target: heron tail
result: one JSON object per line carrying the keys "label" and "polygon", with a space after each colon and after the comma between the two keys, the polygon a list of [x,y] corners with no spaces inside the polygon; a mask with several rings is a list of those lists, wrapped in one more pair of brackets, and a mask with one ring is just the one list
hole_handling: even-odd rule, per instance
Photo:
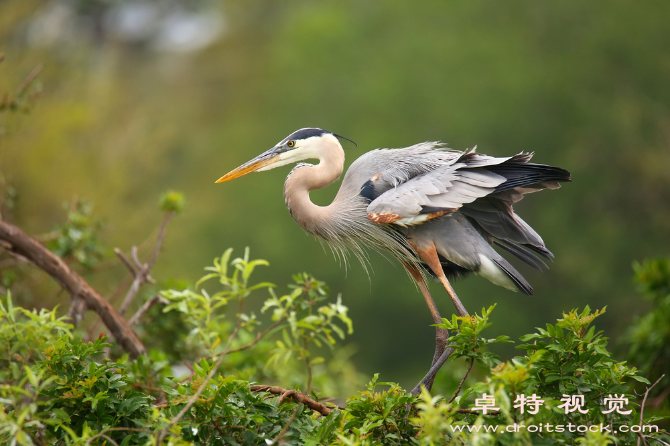
{"label": "heron tail", "polygon": [[533,295],[533,288],[523,276],[508,262],[501,256],[497,255],[490,258],[484,255],[480,254],[481,265],[477,274],[487,279],[493,283],[504,287],[513,291],[520,291],[524,294],[529,296]]}

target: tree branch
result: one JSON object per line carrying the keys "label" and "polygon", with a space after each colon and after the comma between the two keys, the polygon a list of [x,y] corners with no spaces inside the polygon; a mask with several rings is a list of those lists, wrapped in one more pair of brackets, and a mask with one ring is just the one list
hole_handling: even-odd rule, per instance
{"label": "tree branch", "polygon": [[112,306],[80,276],[75,272],[61,259],[32,237],[25,233],[19,228],[4,221],[0,220],[0,239],[8,243],[10,251],[26,258],[53,278],[70,294],[73,300],[79,298],[83,300],[87,309],[93,310],[100,316],[114,338],[133,358],[146,353],[144,346],[134,332]]}
{"label": "tree branch", "polygon": [[262,332],[257,333],[256,338],[251,342],[245,345],[232,350],[228,351],[229,354],[245,350],[254,346],[265,336],[271,331],[278,326],[287,319],[286,315],[275,322]]}
{"label": "tree branch", "polygon": [[75,326],[77,326],[81,320],[87,308],[86,301],[78,295],[72,295],[70,308],[68,312],[68,318],[72,320]]}
{"label": "tree branch", "polygon": [[158,234],[156,243],[154,251],[151,259],[148,264],[149,270],[153,267],[157,259],[160,250],[162,246],[163,241],[167,224],[176,213],[175,211],[170,211],[165,217],[162,223]]}
{"label": "tree branch", "polygon": [[[119,309],[119,314],[124,315],[137,294],[142,284],[146,281],[148,276],[147,265],[143,265],[136,261],[137,265],[137,268],[132,267],[128,260],[118,248],[115,248],[114,251],[123,261],[129,269],[134,278],[132,283]],[[134,259],[137,259],[136,250],[134,246],[132,250]]]}
{"label": "tree branch", "polygon": [[132,302],[135,298],[142,284],[146,282],[153,282],[150,273],[156,261],[164,239],[165,231],[167,224],[175,214],[174,211],[166,214],[161,224],[154,249],[151,257],[148,263],[143,263],[139,260],[137,252],[137,247],[133,246],[131,253],[135,265],[133,266],[130,262],[119,249],[115,249],[114,251],[128,268],[134,277],[133,282],[126,295],[119,309],[120,315],[125,315]]}
{"label": "tree branch", "polygon": [[279,404],[285,399],[291,397],[300,403],[304,404],[308,407],[324,416],[326,416],[332,412],[332,409],[319,402],[313,400],[303,393],[278,387],[266,385],[252,385],[250,387],[251,391],[258,392],[266,392],[277,395],[280,395]]}
{"label": "tree branch", "polygon": [[[132,278],[132,282],[120,307],[119,313],[124,316],[132,302],[135,298],[142,284],[146,282],[153,282],[150,272],[156,261],[164,239],[165,231],[167,224],[176,213],[174,211],[166,214],[159,229],[155,245],[150,259],[148,263],[142,263],[139,259],[137,246],[131,247],[131,252],[132,262],[119,248],[114,248],[114,252],[117,256],[130,272],[130,276],[126,276],[117,289],[110,298],[110,302],[114,302],[121,291],[127,285],[129,278]],[[88,328],[88,338],[91,339],[96,336],[97,329],[100,319],[95,319]],[[145,244],[150,238],[141,243],[141,245]]]}
{"label": "tree branch", "polygon": [[474,364],[474,357],[471,361],[466,373],[460,383],[457,389],[453,395],[447,403],[449,404],[454,401],[460,392],[465,381],[472,369]]}
{"label": "tree branch", "polygon": [[163,297],[159,295],[155,295],[144,304],[128,321],[128,325],[132,327],[138,323],[140,319],[144,316],[153,305],[159,302],[167,305],[167,301]]}
{"label": "tree branch", "polygon": [[[657,381],[652,384],[651,386],[646,389],[642,403],[640,407],[640,420],[639,422],[640,432],[642,432],[643,417],[644,407],[649,393],[652,388],[662,380],[665,376],[665,374],[662,374]],[[641,440],[646,446],[646,441],[642,435],[638,432],[638,437],[637,446],[639,446]]]}

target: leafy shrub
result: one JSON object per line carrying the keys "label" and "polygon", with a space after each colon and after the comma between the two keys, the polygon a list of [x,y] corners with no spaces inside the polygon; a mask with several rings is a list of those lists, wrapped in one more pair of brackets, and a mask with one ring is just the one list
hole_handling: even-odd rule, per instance
{"label": "leafy shrub", "polygon": [[[670,370],[670,316],[670,259],[656,259],[634,264],[635,274],[634,280],[638,283],[643,295],[652,305],[651,311],[635,320],[624,338],[630,346],[629,359],[633,363],[641,365],[641,370],[655,380]],[[659,389],[667,389],[670,385],[670,373],[660,383]]]}
{"label": "leafy shrub", "polygon": [[[156,444],[159,439],[169,445],[205,444],[212,445],[267,444],[306,445],[454,445],[629,444],[668,441],[667,432],[622,432],[618,427],[656,423],[658,417],[643,417],[630,383],[650,384],[634,368],[612,358],[602,332],[596,331],[593,321],[605,311],[572,310],[557,321],[521,338],[523,355],[504,363],[485,348],[492,343],[511,342],[505,335],[490,340],[482,336],[494,307],[482,310],[482,315],[445,319],[441,325],[451,331],[450,345],[456,349],[448,365],[463,357],[471,367],[476,361],[490,371],[483,380],[465,386],[470,367],[452,396],[431,395],[424,389],[420,396],[410,395],[396,384],[379,382],[376,374],[365,390],[348,399],[344,408],[320,398],[324,395],[337,395],[344,389],[342,369],[333,374],[322,355],[324,346],[333,347],[333,359],[339,355],[337,345],[353,327],[340,297],[330,301],[326,285],[306,274],[295,275],[286,295],[277,295],[273,284],[250,281],[257,267],[268,265],[262,260],[251,260],[247,249],[243,257],[232,259],[231,249],[218,258],[193,288],[171,289],[161,293],[168,301],[162,315],[179,315],[186,333],[186,343],[195,357],[190,374],[176,376],[177,365],[167,353],[156,350],[133,361],[124,356],[113,360],[107,357],[109,345],[103,335],[87,343],[73,336],[71,326],[53,310],[30,311],[13,306],[10,295],[0,307],[0,442],[4,444],[135,445]],[[260,317],[245,310],[245,302],[268,289]],[[606,427],[605,432],[546,431],[556,425]],[[573,396],[583,397],[583,404],[568,413],[565,409]],[[607,398],[627,401],[626,405],[607,410]],[[543,426],[546,430],[536,433],[520,426]],[[274,381],[283,387],[258,386]]]}

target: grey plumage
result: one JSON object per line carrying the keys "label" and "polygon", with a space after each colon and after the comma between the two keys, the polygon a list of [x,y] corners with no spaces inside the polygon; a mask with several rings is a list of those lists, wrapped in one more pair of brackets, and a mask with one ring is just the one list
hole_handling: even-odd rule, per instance
{"label": "grey plumage", "polygon": [[[547,268],[540,256],[550,259],[552,255],[539,235],[513,211],[513,204],[522,199],[525,194],[548,188],[553,189],[559,187],[558,181],[570,181],[569,173],[563,169],[529,162],[533,154],[522,153],[509,157],[495,157],[479,154],[473,149],[463,152],[451,150],[436,142],[427,142],[400,149],[379,149],[368,152],[354,161],[346,173],[336,197],[330,205],[322,207],[311,204],[309,191],[327,186],[342,173],[344,152],[332,133],[319,129],[301,129],[286,137],[275,147],[251,162],[259,162],[270,157],[281,158],[279,165],[309,158],[318,158],[322,161],[317,165],[299,163],[287,177],[284,190],[285,200],[293,217],[305,230],[326,242],[343,259],[350,251],[366,265],[365,247],[389,252],[406,264],[424,264],[414,245],[434,246],[448,276],[464,275],[468,272],[479,273],[492,280],[483,273],[481,255],[492,261],[524,293],[531,294],[532,290],[523,277],[492,248],[493,243],[536,269]],[[304,155],[292,155],[302,150]],[[261,169],[275,168],[274,164]]]}
{"label": "grey plumage", "polygon": [[[540,235],[513,211],[513,205],[527,194],[544,189],[557,189],[561,181],[570,181],[570,172],[557,167],[531,163],[532,153],[522,153],[509,157],[493,157],[476,153],[474,149],[462,152],[447,149],[439,143],[428,142],[397,149],[377,149],[363,155],[351,164],[332,203],[327,206],[316,206],[309,198],[309,191],[323,188],[334,182],[343,172],[344,152],[336,134],[320,129],[309,128],[296,131],[269,150],[230,172],[216,182],[223,182],[255,171],[266,170],[307,159],[319,159],[318,165],[299,163],[287,177],[284,188],[284,198],[291,215],[305,230],[319,238],[345,258],[348,250],[366,264],[365,247],[388,252],[400,261],[419,286],[437,324],[441,319],[425,283],[423,271],[438,277],[462,316],[468,314],[449,283],[449,278],[474,273],[504,287],[530,295],[533,291],[529,283],[492,245],[498,246],[534,268],[541,269],[547,266],[541,258],[550,259],[554,256],[546,247]],[[443,362],[446,343],[445,334],[438,328],[434,364]],[[430,372],[421,383],[432,383]]]}
{"label": "grey plumage", "polygon": [[[528,163],[533,155],[523,153],[510,157],[499,158],[476,154],[474,150],[459,152],[444,149],[437,143],[424,143],[403,149],[382,149],[367,153],[352,164],[343,182],[347,189],[364,188],[367,181],[373,182],[374,193],[366,195],[371,201],[366,210],[367,215],[389,213],[400,217],[399,221],[421,218],[422,213],[435,213],[445,209],[451,212],[437,218],[440,223],[409,225],[402,233],[426,243],[431,240],[438,248],[438,253],[447,260],[469,271],[478,272],[481,263],[476,255],[484,253],[501,265],[501,257],[489,246],[492,241],[536,269],[548,266],[533,251],[547,258],[552,257],[540,236],[513,211],[512,205],[528,193],[547,188],[558,188],[558,181],[569,181],[569,173],[563,169]],[[532,289],[524,278],[506,261],[504,270],[523,293],[532,294]],[[445,231],[439,229],[453,220],[462,225],[467,221],[475,230],[462,235],[454,228]],[[468,219],[457,218],[460,213]]]}

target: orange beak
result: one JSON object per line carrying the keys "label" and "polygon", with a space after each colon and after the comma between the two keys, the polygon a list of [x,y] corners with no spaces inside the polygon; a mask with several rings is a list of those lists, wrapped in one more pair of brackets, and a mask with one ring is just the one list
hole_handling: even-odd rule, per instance
{"label": "orange beak", "polygon": [[276,162],[279,158],[279,155],[274,148],[265,152],[231,171],[217,180],[216,183],[220,183],[240,177],[259,170]]}

